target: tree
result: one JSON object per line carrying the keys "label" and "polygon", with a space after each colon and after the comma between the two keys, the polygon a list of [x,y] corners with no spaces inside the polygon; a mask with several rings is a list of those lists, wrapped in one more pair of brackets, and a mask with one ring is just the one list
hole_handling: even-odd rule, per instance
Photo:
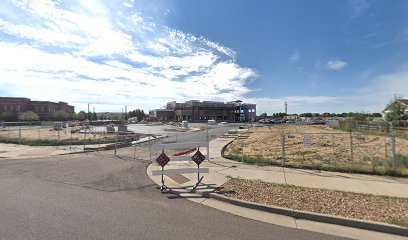
{"label": "tree", "polygon": [[130,118],[135,117],[137,117],[139,122],[140,121],[143,119],[144,119],[145,115],[144,110],[136,109],[136,110],[131,111],[128,113],[128,117]]}
{"label": "tree", "polygon": [[92,118],[90,118],[94,121],[98,120],[97,119],[97,115],[94,111],[92,114]]}
{"label": "tree", "polygon": [[306,117],[310,118],[314,116],[313,115],[312,113],[304,113],[300,114],[300,117]]}
{"label": "tree", "polygon": [[82,121],[86,119],[86,115],[85,111],[81,111],[77,113],[74,118],[77,120]]}
{"label": "tree", "polygon": [[12,112],[2,112],[4,113],[0,113],[0,121],[12,122],[17,121],[18,121],[18,115],[16,113]]}
{"label": "tree", "polygon": [[385,119],[386,121],[390,122],[397,121],[408,120],[408,115],[406,111],[406,106],[405,106],[398,102],[394,102],[389,105],[389,112],[386,114]]}
{"label": "tree", "polygon": [[268,117],[267,113],[263,113],[259,115],[259,118],[267,118]]}
{"label": "tree", "polygon": [[28,112],[24,112],[20,113],[18,117],[20,121],[37,121],[39,120],[39,116],[35,113],[31,111],[26,111]]}
{"label": "tree", "polygon": [[54,119],[58,121],[64,121],[68,119],[69,117],[68,113],[65,112],[60,110],[61,111],[56,111],[54,114]]}
{"label": "tree", "polygon": [[286,114],[281,112],[279,113],[275,113],[271,116],[274,118],[278,118],[281,119],[285,117],[286,115]]}
{"label": "tree", "polygon": [[363,112],[359,113],[351,113],[351,118],[352,116],[354,120],[359,121],[365,121],[368,116],[368,114]]}
{"label": "tree", "polygon": [[382,117],[382,114],[380,113],[373,113],[372,112],[371,117]]}

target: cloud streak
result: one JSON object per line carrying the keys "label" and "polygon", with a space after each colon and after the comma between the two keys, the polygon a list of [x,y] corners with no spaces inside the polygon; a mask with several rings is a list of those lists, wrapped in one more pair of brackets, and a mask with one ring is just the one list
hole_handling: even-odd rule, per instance
{"label": "cloud streak", "polygon": [[0,89],[8,89],[8,93],[0,90],[1,95],[27,96],[32,98],[68,101],[82,108],[89,102],[99,104],[101,110],[118,110],[122,106],[131,103],[136,107],[151,108],[158,107],[171,100],[208,99],[227,101],[241,97],[251,91],[245,84],[258,77],[256,70],[243,67],[236,63],[236,51],[203,37],[199,37],[157,24],[152,20],[144,19],[140,13],[132,12],[133,1],[126,1],[118,4],[106,6],[102,1],[44,1],[9,1],[0,3],[1,10],[0,16],[0,73],[4,80],[0,80]]}
{"label": "cloud streak", "polygon": [[329,60],[326,64],[326,67],[331,70],[341,70],[348,66],[348,63],[346,61],[335,59],[331,59],[333,60]]}
{"label": "cloud streak", "polygon": [[298,49],[294,49],[296,50],[293,50],[293,52],[289,59],[290,62],[295,63],[299,61],[300,59],[300,53]]}

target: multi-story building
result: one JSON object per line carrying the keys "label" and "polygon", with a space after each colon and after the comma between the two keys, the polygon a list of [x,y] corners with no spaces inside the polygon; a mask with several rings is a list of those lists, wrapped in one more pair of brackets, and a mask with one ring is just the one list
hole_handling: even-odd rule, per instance
{"label": "multi-story building", "polygon": [[[207,101],[191,100],[183,103],[171,102],[167,103],[165,109],[157,109],[149,111],[149,117],[161,121],[181,121],[185,120],[195,122],[203,122],[209,120],[213,120],[230,122],[243,121],[255,121],[256,117],[256,104],[239,104],[236,102],[228,102],[228,103],[212,101]],[[238,111],[242,111],[241,115]]]}
{"label": "multi-story building", "polygon": [[2,97],[0,97],[0,109],[4,112],[17,114],[21,112],[31,111],[39,115],[41,120],[54,120],[54,113],[57,111],[63,111],[67,113],[70,118],[72,118],[75,111],[74,106],[69,105],[65,102],[61,102],[37,101],[31,101],[30,99],[26,98]]}
{"label": "multi-story building", "polygon": [[175,119],[175,111],[171,109],[155,109],[149,111],[149,118],[154,119],[158,121],[174,121]]}
{"label": "multi-story building", "polygon": [[236,106],[235,111],[236,121],[243,122],[252,122],[256,121],[256,104],[249,104],[236,101]]}

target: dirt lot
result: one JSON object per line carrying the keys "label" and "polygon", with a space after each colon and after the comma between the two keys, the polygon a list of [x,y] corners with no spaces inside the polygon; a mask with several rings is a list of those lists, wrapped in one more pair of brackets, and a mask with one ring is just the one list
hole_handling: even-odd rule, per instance
{"label": "dirt lot", "polygon": [[[388,136],[365,135],[361,133],[350,133],[332,129],[328,126],[310,125],[274,125],[267,127],[259,127],[250,129],[247,139],[237,139],[225,149],[225,155],[240,155],[258,157],[278,162],[282,162],[282,133],[285,137],[285,154],[287,163],[292,164],[307,163],[316,165],[317,164],[352,163],[373,166],[389,165],[391,160],[391,138]],[[396,152],[399,159],[408,162],[408,134],[406,138],[396,137]],[[305,137],[311,137],[311,146],[305,146]]]}
{"label": "dirt lot", "polygon": [[360,219],[384,222],[401,225],[408,228],[408,199],[378,196],[345,192],[333,191],[321,189],[316,189],[279,184],[265,183],[260,181],[237,179],[231,179],[224,184],[219,192],[227,196],[258,203],[300,210]]}
{"label": "dirt lot", "polygon": [[[88,139],[97,141],[100,140],[102,141],[116,139],[118,135],[114,134],[100,133],[96,133],[88,132],[87,134],[81,133],[75,131],[71,134],[71,130],[79,130],[76,128],[65,128],[60,131],[53,130],[52,128],[41,128],[37,127],[27,128],[21,128],[21,139],[38,140],[40,139],[45,140],[56,140],[60,141],[67,140],[79,140]],[[18,128],[9,128],[5,129],[0,129],[0,137],[8,139],[19,139],[20,135],[20,132]]]}

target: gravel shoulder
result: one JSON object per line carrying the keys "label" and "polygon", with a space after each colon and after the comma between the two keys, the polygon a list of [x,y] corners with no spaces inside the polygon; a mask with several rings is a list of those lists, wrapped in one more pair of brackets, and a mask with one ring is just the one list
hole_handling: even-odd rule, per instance
{"label": "gravel shoulder", "polygon": [[383,222],[408,227],[408,198],[400,198],[362,194],[322,189],[318,189],[271,183],[266,183],[259,180],[248,180],[232,178],[219,188],[220,193],[226,196],[257,203],[299,210],[346,217],[374,221]]}

